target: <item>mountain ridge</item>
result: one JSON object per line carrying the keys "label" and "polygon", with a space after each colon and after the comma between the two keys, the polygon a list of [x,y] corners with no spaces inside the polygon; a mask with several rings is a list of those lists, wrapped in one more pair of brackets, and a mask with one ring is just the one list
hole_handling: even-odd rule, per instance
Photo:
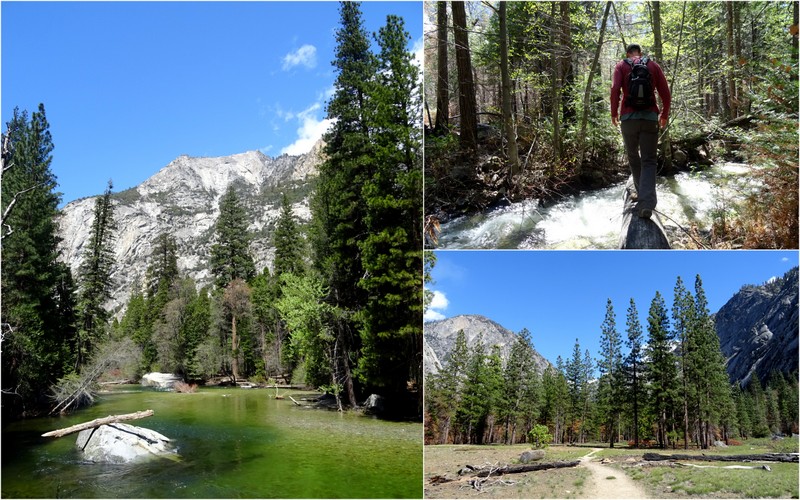
{"label": "mountain ridge", "polygon": [[[437,373],[441,369],[454,345],[459,330],[464,330],[468,346],[472,346],[478,335],[482,334],[484,344],[488,349],[497,344],[500,348],[500,353],[503,360],[507,360],[512,346],[518,335],[490,319],[480,315],[461,315],[441,320],[424,323],[423,344],[423,356],[424,370],[426,375]],[[534,362],[537,372],[541,374],[551,363],[534,349]]]}
{"label": "mountain ridge", "polygon": [[[135,284],[143,281],[153,244],[159,234],[167,232],[175,238],[178,246],[178,267],[181,273],[195,280],[199,287],[211,284],[210,267],[208,263],[220,199],[230,185],[234,186],[241,198],[251,221],[249,229],[253,236],[250,249],[258,270],[271,266],[275,254],[271,244],[272,228],[279,215],[281,196],[285,192],[291,203],[294,215],[301,221],[308,221],[311,217],[308,197],[321,160],[324,142],[320,141],[307,154],[296,156],[282,155],[273,159],[259,151],[249,151],[228,156],[204,157],[179,156],[137,186],[112,194],[116,227],[113,249],[117,264],[112,273],[112,299],[107,306],[113,313],[118,314],[128,299]],[[62,260],[68,264],[76,277],[91,226],[96,196],[74,200],[64,206],[59,219]]]}

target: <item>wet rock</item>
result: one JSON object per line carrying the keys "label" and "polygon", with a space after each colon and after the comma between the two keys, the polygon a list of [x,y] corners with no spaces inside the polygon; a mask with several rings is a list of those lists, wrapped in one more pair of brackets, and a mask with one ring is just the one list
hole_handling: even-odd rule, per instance
{"label": "wet rock", "polygon": [[122,464],[145,460],[159,456],[175,457],[175,449],[168,437],[149,429],[122,423],[115,423],[81,431],[78,435],[76,442],[76,446],[81,449],[85,459],[97,463]]}

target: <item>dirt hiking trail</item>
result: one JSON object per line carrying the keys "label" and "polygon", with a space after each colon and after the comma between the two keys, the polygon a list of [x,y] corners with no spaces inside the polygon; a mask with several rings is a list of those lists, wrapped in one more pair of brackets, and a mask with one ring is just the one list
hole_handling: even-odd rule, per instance
{"label": "dirt hiking trail", "polygon": [[595,461],[593,455],[603,449],[598,448],[593,448],[591,452],[581,458],[581,465],[591,472],[592,476],[589,483],[585,487],[586,498],[611,499],[639,499],[648,498],[647,494],[643,488],[631,479],[621,470],[607,466]]}

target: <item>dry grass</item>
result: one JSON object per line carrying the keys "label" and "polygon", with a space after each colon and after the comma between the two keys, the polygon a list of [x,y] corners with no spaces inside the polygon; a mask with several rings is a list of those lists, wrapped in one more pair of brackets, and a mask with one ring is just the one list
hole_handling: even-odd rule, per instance
{"label": "dry grass", "polygon": [[177,393],[195,393],[198,387],[197,384],[189,384],[185,382],[181,381],[174,384],[174,391]]}
{"label": "dry grass", "polygon": [[[467,476],[459,477],[457,471],[468,464],[476,466],[490,464],[502,465],[516,463],[521,452],[530,450],[530,446],[524,444],[505,446],[434,445],[424,446],[424,497],[430,498],[577,498],[585,496],[584,487],[591,473],[583,468],[572,468],[554,469],[490,478],[480,484],[480,490],[472,482],[475,478]],[[587,449],[552,446],[547,449],[545,461],[551,461],[575,459],[588,453]],[[437,476],[447,481],[437,484],[431,480]]]}

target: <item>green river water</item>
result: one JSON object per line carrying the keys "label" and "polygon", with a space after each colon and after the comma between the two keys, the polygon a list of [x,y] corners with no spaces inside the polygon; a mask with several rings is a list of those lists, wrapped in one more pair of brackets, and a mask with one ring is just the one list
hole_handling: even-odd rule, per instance
{"label": "green river water", "polygon": [[[2,430],[2,497],[135,498],[373,498],[422,497],[422,427],[421,423],[387,422],[353,412],[340,412],[297,407],[289,399],[276,401],[274,390],[223,388],[202,389],[192,395],[125,387],[125,392],[104,395],[98,404],[65,417],[32,419],[10,423]],[[133,465],[106,465],[85,463],[75,445],[76,434],[59,438],[40,438],[41,433],[108,415],[128,413],[153,408],[155,416],[129,423],[152,429],[172,439],[178,447],[179,461],[161,458]]]}

